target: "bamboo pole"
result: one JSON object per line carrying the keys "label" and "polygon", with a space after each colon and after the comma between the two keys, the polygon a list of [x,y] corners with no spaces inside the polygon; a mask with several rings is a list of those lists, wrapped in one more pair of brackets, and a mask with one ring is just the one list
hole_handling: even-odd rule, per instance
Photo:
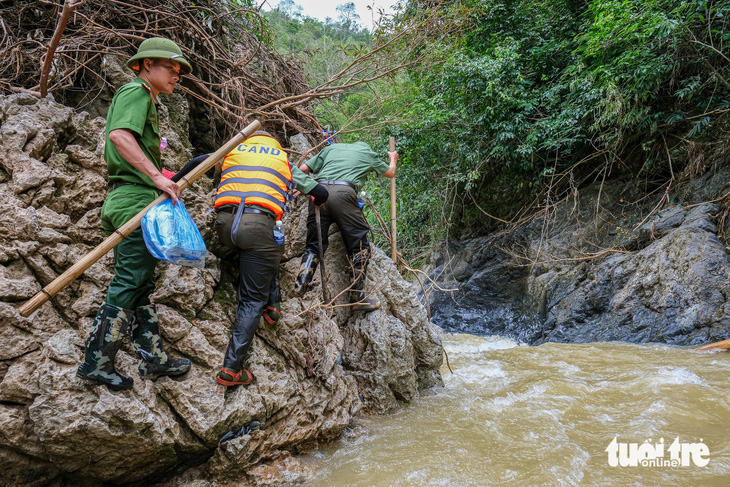
{"label": "bamboo pole", "polygon": [[319,263],[321,276],[321,284],[324,303],[329,303],[329,297],[325,267],[325,263],[323,255],[323,243],[320,212],[320,207],[314,206],[317,230]]}
{"label": "bamboo pole", "polygon": [[[398,263],[397,252],[396,222],[396,192],[395,175],[390,182],[390,193],[391,215],[391,235],[392,257],[393,261],[397,264]],[[389,140],[389,151],[391,152],[395,151],[395,138],[391,136]]]}
{"label": "bamboo pole", "polygon": [[696,351],[710,350],[717,349],[722,349],[726,350],[730,349],[730,340],[726,340],[722,341],[716,342],[709,344],[693,349]]}
{"label": "bamboo pole", "polygon": [[[22,316],[27,317],[74,280],[92,265],[111,250],[127,236],[140,226],[142,218],[149,209],[170,197],[167,193],[163,193],[145,208],[118,229],[88,254],[59,276],[32,298],[20,307],[19,311]],[[258,120],[255,120],[232,138],[228,142],[207,158],[177,183],[181,192],[190,187],[192,183],[204,174],[222,158],[262,126]]]}

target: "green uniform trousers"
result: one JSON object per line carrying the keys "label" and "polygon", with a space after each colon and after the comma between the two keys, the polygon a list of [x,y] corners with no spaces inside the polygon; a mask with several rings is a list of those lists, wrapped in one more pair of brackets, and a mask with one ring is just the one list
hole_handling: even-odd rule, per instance
{"label": "green uniform trousers", "polygon": [[277,275],[279,264],[285,247],[276,243],[273,233],[275,223],[273,217],[267,214],[255,213],[242,213],[236,237],[239,246],[232,244],[231,233],[235,214],[219,210],[216,220],[216,229],[221,242],[231,249],[239,251],[239,271],[238,302],[232,335],[225,355],[223,367],[233,371],[242,370],[245,357],[250,347],[261,317],[272,293],[278,292]]}
{"label": "green uniform trousers", "polygon": [[[142,229],[138,228],[121,241],[114,249],[115,273],[107,291],[106,302],[121,308],[133,310],[139,307],[150,304],[149,297],[155,289],[154,272],[158,261],[148,251],[143,238]],[[107,197],[102,207],[101,215],[102,225],[105,233],[109,235],[119,228],[153,201],[158,195],[157,189],[139,185],[124,185],[112,191]]]}

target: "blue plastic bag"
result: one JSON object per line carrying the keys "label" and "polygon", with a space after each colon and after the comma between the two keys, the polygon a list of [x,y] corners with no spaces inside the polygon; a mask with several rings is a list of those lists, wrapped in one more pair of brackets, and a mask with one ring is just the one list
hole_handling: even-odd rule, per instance
{"label": "blue plastic bag", "polygon": [[153,207],[143,216],[141,224],[144,240],[149,251],[155,258],[183,266],[204,268],[205,264],[206,247],[202,237],[196,225],[188,213],[181,199],[173,206],[171,199],[167,199]]}

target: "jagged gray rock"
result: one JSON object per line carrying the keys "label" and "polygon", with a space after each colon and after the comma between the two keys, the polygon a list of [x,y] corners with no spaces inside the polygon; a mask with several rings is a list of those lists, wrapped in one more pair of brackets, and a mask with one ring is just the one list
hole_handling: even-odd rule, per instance
{"label": "jagged gray rock", "polygon": [[[714,198],[728,180],[728,168],[720,171],[714,169],[677,198],[642,222],[657,203],[651,201],[622,210],[623,201],[640,200],[640,194],[622,182],[616,181],[585,188],[577,202],[558,206],[549,225],[542,217],[506,235],[479,238],[449,246],[449,251],[435,252],[432,258],[432,275],[445,286],[461,289],[454,296],[436,293],[432,297],[434,321],[447,329],[482,334],[502,334],[533,344],[549,341],[576,342],[619,340],[635,342],[657,342],[681,345],[697,345],[729,338],[730,304],[727,287],[730,271],[728,252],[716,234],[717,204],[701,202]],[[613,249],[593,259],[585,259],[607,249]],[[598,191],[601,204],[597,210]]]}
{"label": "jagged gray rock", "polygon": [[[259,486],[306,479],[311,473],[295,454],[336,438],[355,416],[361,412],[385,412],[413,399],[420,390],[439,384],[442,351],[437,330],[428,321],[414,287],[402,279],[385,253],[375,251],[367,285],[374,288],[384,308],[365,316],[354,314],[346,306],[332,308],[322,305],[318,281],[303,299],[287,299],[298,266],[306,202],[302,197],[287,222],[286,260],[281,266],[284,318],[275,327],[262,322],[247,362],[257,381],[247,388],[226,389],[213,382],[224,355],[235,313],[237,261],[216,241],[213,216],[214,183],[205,177],[182,197],[210,247],[205,269],[184,268],[160,263],[153,300],[158,303],[161,331],[169,352],[192,359],[191,371],[182,377],[154,381],[140,379],[136,359],[128,342],[117,356],[117,369],[135,379],[134,389],[116,392],[76,380],[75,372],[83,353],[83,345],[112,275],[113,257],[111,251],[28,319],[19,315],[16,307],[82,257],[103,239],[98,211],[106,195],[106,165],[102,162],[104,121],[56,104],[50,96],[43,101],[29,95],[0,96],[0,483],[4,485],[56,485],[66,481],[75,485],[117,484],[156,482],[188,470],[173,482],[176,485],[203,476],[211,482],[244,482]],[[348,285],[347,263],[337,235],[327,256],[330,293],[335,296]],[[262,427],[219,446],[218,442],[228,431],[238,431],[253,420],[261,421]],[[179,151],[165,152],[167,168],[180,167],[186,135],[172,135],[180,143]],[[185,117],[173,110],[163,112],[163,127],[181,127]],[[179,120],[167,122],[169,111]]]}

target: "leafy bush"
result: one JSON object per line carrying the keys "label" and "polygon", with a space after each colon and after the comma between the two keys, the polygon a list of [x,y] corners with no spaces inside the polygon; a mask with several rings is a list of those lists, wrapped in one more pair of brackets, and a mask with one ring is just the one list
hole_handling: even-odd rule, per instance
{"label": "leafy bush", "polygon": [[415,241],[423,242],[425,225],[431,238],[443,237],[445,225],[452,225],[452,235],[485,231],[501,224],[497,219],[484,217],[484,211],[505,220],[517,220],[519,208],[532,208],[544,193],[547,182],[572,172],[575,179],[563,177],[553,191],[568,190],[568,182],[592,181],[605,164],[622,161],[613,174],[626,173],[665,182],[670,178],[667,155],[681,139],[721,140],[730,104],[730,60],[726,54],[730,33],[726,19],[730,5],[725,2],[665,0],[596,0],[588,2],[561,0],[536,1],[464,0],[450,4],[451,22],[461,22],[460,35],[427,47],[438,60],[428,72],[412,72],[400,101],[406,123],[399,125],[407,164],[399,174],[405,219]]}
{"label": "leafy bush", "polygon": [[[385,156],[386,135],[396,135],[401,159],[397,175],[400,246],[412,255],[435,239],[485,232],[534,212],[548,192],[557,199],[573,188],[609,174],[643,179],[648,186],[664,184],[680,174],[688,142],[714,143],[725,140],[730,110],[729,2],[698,0],[452,0],[444,4],[410,0],[401,17],[383,25],[368,40],[399,31],[416,17],[438,10],[440,29],[430,32],[418,51],[429,55],[424,61],[386,80],[359,87],[317,107],[317,115],[337,129],[346,128],[341,140],[365,139]],[[345,43],[367,49],[367,40],[341,22],[329,35],[321,25],[322,35],[334,39],[350,29],[349,41],[339,43],[339,63],[346,63]],[[367,187],[381,215],[389,215],[388,181],[372,181]],[[320,83],[327,68],[317,60],[320,52],[307,57],[311,81]]]}

